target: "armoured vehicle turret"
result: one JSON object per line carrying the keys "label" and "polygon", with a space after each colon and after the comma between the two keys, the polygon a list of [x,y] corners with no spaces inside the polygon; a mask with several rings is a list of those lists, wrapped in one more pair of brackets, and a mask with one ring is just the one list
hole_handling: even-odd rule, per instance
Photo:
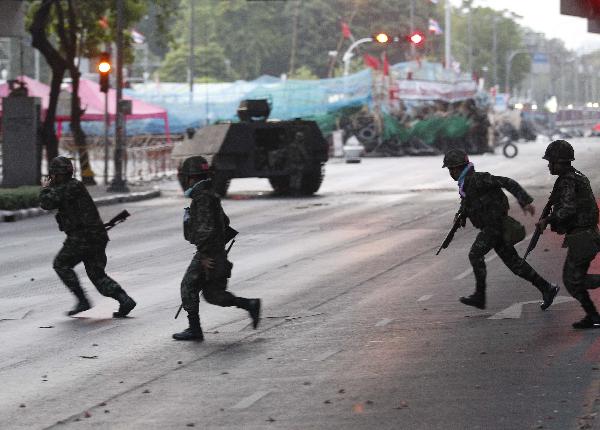
{"label": "armoured vehicle turret", "polygon": [[[297,158],[292,155],[291,145],[298,144],[298,136],[303,137],[300,141],[305,148],[301,172],[300,188],[294,192],[304,195],[311,195],[319,190],[324,174],[324,165],[328,158],[328,144],[317,125],[314,121],[298,119],[285,121],[269,120],[270,106],[267,100],[242,100],[237,111],[240,122],[225,122],[207,126],[196,130],[190,129],[182,142],[173,147],[172,158],[180,165],[189,156],[201,155],[206,158],[214,170],[214,182],[215,191],[222,196],[226,195],[231,179],[254,177],[267,178],[276,193],[285,195],[291,193],[290,176],[298,173]],[[296,159],[294,167],[289,160]]]}

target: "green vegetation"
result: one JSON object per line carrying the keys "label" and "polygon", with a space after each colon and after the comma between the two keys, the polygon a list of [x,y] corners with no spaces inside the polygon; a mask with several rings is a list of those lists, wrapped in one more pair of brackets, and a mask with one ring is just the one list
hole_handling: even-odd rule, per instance
{"label": "green vegetation", "polygon": [[41,188],[40,186],[22,186],[15,188],[0,188],[0,210],[13,210],[37,207],[39,206],[38,196]]}
{"label": "green vegetation", "polygon": [[[409,12],[410,0],[322,0],[298,1],[196,0],[194,14],[195,76],[220,81],[240,79],[250,80],[265,74],[276,76],[287,74],[289,78],[304,79],[340,76],[341,57],[351,42],[342,36],[341,21],[347,23],[356,40],[383,30],[391,35],[406,36],[410,33]],[[497,32],[497,69],[498,83],[503,89],[505,77],[505,60],[510,51],[525,48],[523,40],[526,30],[515,21],[515,17],[486,7],[471,7],[473,70],[480,76],[484,68],[488,68],[488,82],[493,68],[492,49],[492,26],[495,20]],[[186,82],[189,52],[191,0],[180,0],[178,14],[173,20],[170,35],[172,40],[160,69],[161,81]],[[420,58],[438,62],[443,62],[444,37],[427,33],[429,18],[436,19],[443,28],[444,2],[417,1],[415,5],[414,27],[426,34],[426,43],[418,51]],[[461,65],[462,70],[467,70],[469,57],[468,16],[461,8],[453,8],[453,56]],[[394,43],[385,46],[363,45],[356,51],[350,70],[363,69],[362,54],[367,52],[376,57],[385,49],[392,64],[407,60],[411,49],[405,44]],[[511,69],[511,85],[518,85],[529,71],[530,63],[528,56],[522,55],[514,58]],[[338,53],[332,57],[329,53],[334,51]]]}

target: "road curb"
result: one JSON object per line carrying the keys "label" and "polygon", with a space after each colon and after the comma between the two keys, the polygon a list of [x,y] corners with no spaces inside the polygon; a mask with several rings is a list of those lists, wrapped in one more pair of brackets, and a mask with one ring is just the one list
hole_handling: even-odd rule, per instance
{"label": "road curb", "polygon": [[[161,193],[159,189],[149,191],[128,193],[99,197],[93,199],[97,206],[103,206],[127,202],[131,202],[145,200],[160,197]],[[0,222],[13,222],[24,219],[48,214],[51,211],[47,211],[38,207],[39,208],[31,208],[12,211],[0,210]]]}

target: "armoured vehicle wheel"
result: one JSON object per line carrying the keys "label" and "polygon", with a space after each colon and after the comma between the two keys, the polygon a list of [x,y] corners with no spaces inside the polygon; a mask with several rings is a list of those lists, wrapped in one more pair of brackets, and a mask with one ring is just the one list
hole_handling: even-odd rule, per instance
{"label": "armoured vehicle wheel", "polygon": [[318,191],[322,183],[324,175],[323,169],[320,165],[305,173],[302,178],[301,191],[303,195],[311,195]]}
{"label": "armoured vehicle wheel", "polygon": [[273,189],[276,194],[289,194],[289,176],[276,176],[274,177],[269,177],[268,179]]}
{"label": "armoured vehicle wheel", "polygon": [[220,172],[216,172],[213,179],[213,189],[219,196],[224,197],[226,196],[228,189],[230,185],[230,178],[225,174]]}

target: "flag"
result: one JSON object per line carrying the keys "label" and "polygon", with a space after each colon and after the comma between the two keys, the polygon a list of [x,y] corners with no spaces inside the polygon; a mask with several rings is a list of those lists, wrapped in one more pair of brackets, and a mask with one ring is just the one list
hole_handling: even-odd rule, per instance
{"label": "flag", "polygon": [[134,30],[131,31],[131,36],[133,40],[133,42],[137,44],[144,44],[146,39],[144,35]]}
{"label": "flag", "polygon": [[341,24],[341,28],[343,37],[347,39],[351,38],[352,36],[349,26],[346,22],[342,21]]}
{"label": "flag", "polygon": [[98,20],[98,24],[104,29],[106,29],[109,27],[109,23],[107,18],[108,17],[104,16],[102,18]]}
{"label": "flag", "polygon": [[384,52],[383,55],[383,75],[385,76],[389,76],[389,63],[386,52]]}
{"label": "flag", "polygon": [[368,54],[364,54],[364,64],[368,67],[378,70],[380,67],[380,63],[378,59]]}
{"label": "flag", "polygon": [[431,18],[429,18],[429,22],[428,27],[429,32],[436,35],[440,35],[444,33],[442,29],[437,21]]}

